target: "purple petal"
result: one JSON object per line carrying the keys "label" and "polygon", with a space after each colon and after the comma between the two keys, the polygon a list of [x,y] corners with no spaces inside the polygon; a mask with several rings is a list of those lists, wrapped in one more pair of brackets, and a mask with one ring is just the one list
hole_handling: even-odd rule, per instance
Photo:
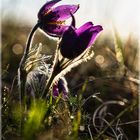
{"label": "purple petal", "polygon": [[80,27],[76,30],[77,35],[79,35],[87,30],[92,27],[93,27],[93,23],[92,22],[88,22],[86,23]]}
{"label": "purple petal", "polygon": [[38,14],[38,18],[41,19],[42,17],[42,15],[43,17],[45,13],[49,11],[50,8],[60,1],[62,0],[52,0],[43,5],[41,9],[39,10]]}
{"label": "purple petal", "polygon": [[58,81],[58,88],[60,92],[61,94],[62,92],[62,97],[63,99],[67,99],[68,97],[68,91],[67,82],[64,77],[60,77],[62,78]]}
{"label": "purple petal", "polygon": [[54,97],[58,97],[60,93],[61,95],[62,93],[62,97],[64,100],[68,98],[68,90],[67,83],[64,77],[61,77],[61,79],[59,79],[58,83],[56,83],[54,84],[52,89],[53,95]]}
{"label": "purple petal", "polygon": [[99,25],[95,26],[94,27],[92,22],[87,22],[89,23],[86,23],[79,28],[80,29],[75,29],[75,28],[71,26],[64,32],[60,45],[60,49],[62,56],[67,58],[69,59],[73,59],[80,55],[82,53],[90,46],[94,43],[96,37],[101,30],[104,30],[101,28],[103,27]]}
{"label": "purple petal", "polygon": [[68,28],[69,27],[65,25],[53,24],[47,24],[46,26],[42,26],[42,29],[48,34],[54,37],[61,37],[63,34]]}
{"label": "purple petal", "polygon": [[[103,30],[102,26],[99,25],[93,26],[92,23],[88,22],[90,23],[85,24],[79,28],[80,29],[77,29],[76,32],[77,34],[77,30],[78,30],[78,40],[77,43],[78,41],[78,46],[84,46],[83,48],[85,49],[85,47],[87,48],[88,47],[92,44],[95,39],[95,38],[99,32]],[[84,42],[81,40],[86,40]],[[83,45],[80,43],[83,42]]]}
{"label": "purple petal", "polygon": [[57,85],[53,85],[52,91],[53,93],[54,98],[55,97],[59,95],[59,90]]}
{"label": "purple petal", "polygon": [[92,34],[92,36],[90,41],[87,47],[91,46],[94,42],[99,32],[103,30],[102,26],[98,25],[94,26],[90,29],[90,31]]}
{"label": "purple petal", "polygon": [[75,56],[73,57],[76,57],[85,51],[88,46],[90,41],[91,41],[92,36],[92,32],[90,32],[90,28],[92,27],[88,28],[86,28],[88,29],[83,32],[82,31],[80,35],[79,33],[79,35],[76,42],[75,47]]}
{"label": "purple petal", "polygon": [[71,25],[64,33],[60,44],[60,49],[62,56],[68,58],[72,58],[74,54],[75,50],[75,42],[77,41],[77,37],[78,37],[75,31],[75,27],[74,29]]}
{"label": "purple petal", "polygon": [[49,14],[48,16],[48,20],[51,21],[62,21],[71,17],[71,14],[73,14],[78,10],[79,6],[80,5],[62,5],[60,6],[59,6],[53,9],[52,10]]}
{"label": "purple petal", "polygon": [[77,29],[76,31],[77,33],[77,30],[79,30],[78,35],[78,37],[75,44],[74,53],[75,54],[74,57],[76,57],[82,53],[90,46],[93,44],[97,35],[102,29],[103,28],[99,25],[95,26],[91,25],[91,23],[86,23],[88,24],[85,24],[81,27],[80,28],[82,29]]}

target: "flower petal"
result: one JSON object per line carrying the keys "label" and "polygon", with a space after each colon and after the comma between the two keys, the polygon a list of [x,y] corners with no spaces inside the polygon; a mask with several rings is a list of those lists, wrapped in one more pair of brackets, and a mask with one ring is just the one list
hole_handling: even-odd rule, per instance
{"label": "flower petal", "polygon": [[53,9],[52,10],[47,16],[48,19],[46,20],[53,21],[64,21],[64,20],[69,18],[70,16],[71,18],[71,14],[73,14],[78,10],[79,6],[80,5],[63,5],[56,7]]}
{"label": "flower petal", "polygon": [[90,41],[87,47],[91,46],[94,42],[99,32],[103,30],[102,26],[98,25],[95,26],[90,29],[90,32],[92,32],[92,36]]}
{"label": "flower petal", "polygon": [[95,40],[96,37],[98,33],[99,33],[102,29],[103,31],[102,26],[99,25],[95,26],[94,27],[92,22],[87,22],[78,29],[73,28],[75,27],[70,26],[64,33],[60,44],[60,48],[61,54],[62,54],[64,58],[65,57],[69,59],[73,59],[75,58],[84,52],[88,47],[92,45]]}
{"label": "flower petal", "polygon": [[[75,45],[75,57],[76,57],[82,53],[89,47],[93,44],[98,33],[102,30],[102,26],[98,25],[97,26],[93,26],[93,24],[91,27],[91,23],[87,24],[84,24],[81,29],[77,29],[79,30],[79,34]],[[84,28],[85,26],[85,30]]]}
{"label": "flower petal", "polygon": [[77,40],[77,36],[78,37],[75,31],[75,27],[74,29],[71,25],[64,33],[62,39],[60,43],[60,51],[63,57],[70,58],[68,59],[72,58],[75,52],[75,44]]}
{"label": "flower petal", "polygon": [[68,97],[68,89],[67,82],[64,77],[61,77],[61,79],[59,79],[58,83],[58,87],[60,94],[62,91],[62,97],[63,99],[67,99]]}
{"label": "flower petal", "polygon": [[46,26],[42,26],[41,29],[42,29],[48,34],[54,37],[61,37],[63,34],[68,28],[69,27],[65,25],[53,24],[47,24]]}
{"label": "flower petal", "polygon": [[53,94],[53,97],[58,97],[61,93],[62,95],[62,99],[66,100],[68,97],[68,90],[67,83],[64,77],[61,77],[58,82],[58,83],[53,84],[52,90]]}
{"label": "flower petal", "polygon": [[93,27],[93,23],[92,22],[88,22],[86,23],[80,27],[76,30],[77,35],[79,35],[87,30],[92,27]]}
{"label": "flower petal", "polygon": [[53,95],[54,97],[58,97],[59,95],[59,90],[57,85],[55,84],[54,84],[52,89]]}
{"label": "flower petal", "polygon": [[78,56],[85,51],[88,46],[90,41],[91,41],[92,36],[92,32],[90,32],[90,28],[80,34],[79,35],[76,42],[74,50],[75,50],[75,54],[74,57],[77,57]]}
{"label": "flower petal", "polygon": [[48,12],[51,7],[60,1],[62,0],[52,0],[44,4],[40,10],[39,10],[38,14],[38,18],[41,19],[42,17],[42,15],[43,17],[45,13]]}

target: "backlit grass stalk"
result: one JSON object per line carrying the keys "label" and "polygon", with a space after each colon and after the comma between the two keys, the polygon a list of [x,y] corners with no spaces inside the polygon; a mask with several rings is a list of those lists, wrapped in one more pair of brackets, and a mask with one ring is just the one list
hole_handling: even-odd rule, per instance
{"label": "backlit grass stalk", "polygon": [[114,31],[114,44],[116,56],[117,61],[119,62],[122,67],[124,64],[124,52],[121,40],[117,32],[118,31]]}
{"label": "backlit grass stalk", "polygon": [[81,120],[81,110],[78,110],[76,114],[76,116],[74,120],[73,121],[73,131],[72,129],[73,138],[76,139],[78,138],[78,133],[79,127]]}
{"label": "backlit grass stalk", "polygon": [[109,127],[113,125],[113,123],[119,119],[121,117],[127,112],[132,110],[133,109],[138,105],[138,101],[136,101],[134,100],[131,105],[130,105],[117,115],[109,124],[109,125],[104,128],[94,139],[95,140],[99,140],[99,139],[105,132]]}

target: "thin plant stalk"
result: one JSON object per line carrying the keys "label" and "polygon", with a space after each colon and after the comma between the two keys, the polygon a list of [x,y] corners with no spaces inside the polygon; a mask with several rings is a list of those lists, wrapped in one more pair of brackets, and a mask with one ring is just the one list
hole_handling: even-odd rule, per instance
{"label": "thin plant stalk", "polygon": [[[24,101],[25,87],[27,73],[25,69],[24,70],[24,65],[26,61],[28,55],[32,42],[35,32],[39,26],[39,23],[37,23],[32,29],[29,35],[27,40],[26,45],[24,52],[24,53],[20,62],[18,70],[18,77],[19,93],[20,102],[21,114],[22,112],[22,106]],[[21,132],[22,130],[22,116],[21,119],[21,125],[20,123],[21,127]],[[21,133],[22,135],[22,132]]]}
{"label": "thin plant stalk", "polygon": [[98,140],[103,133],[104,135],[104,133],[109,127],[113,125],[113,123],[127,112],[130,111],[135,107],[137,107],[135,106],[139,103],[138,102],[134,100],[131,105],[126,108],[115,117],[109,124],[109,125],[104,128],[104,129],[93,139]]}
{"label": "thin plant stalk", "polygon": [[30,45],[31,46],[35,31],[36,31],[39,26],[39,23],[37,23],[32,29],[27,40],[26,47],[24,51],[24,53],[19,65],[18,72],[18,79],[19,87],[19,91],[21,95],[22,98],[24,93],[25,87],[25,82],[27,73],[26,72],[24,68],[24,65],[28,55],[30,49]]}

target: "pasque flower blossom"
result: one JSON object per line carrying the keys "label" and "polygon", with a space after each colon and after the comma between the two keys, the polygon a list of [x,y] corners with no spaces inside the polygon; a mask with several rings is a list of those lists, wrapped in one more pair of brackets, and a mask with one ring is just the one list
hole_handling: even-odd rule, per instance
{"label": "pasque flower blossom", "polygon": [[68,27],[69,26],[65,25],[65,20],[71,17],[71,13],[73,14],[78,10],[79,6],[80,5],[62,5],[55,7],[53,6],[60,1],[62,0],[52,0],[48,2],[40,9],[40,10],[38,14],[38,17],[39,27],[48,34],[52,36],[56,36],[57,37],[61,36]]}
{"label": "pasque flower blossom", "polygon": [[[60,51],[63,57],[70,59],[74,59],[75,58],[81,54],[89,47],[93,44],[99,32],[103,30],[102,26],[100,25],[98,25],[94,26],[92,22],[88,22],[86,23],[79,28],[75,28],[75,25],[71,25],[64,33],[62,39],[60,43]],[[75,20],[72,14],[73,22],[74,24],[75,22]]]}

